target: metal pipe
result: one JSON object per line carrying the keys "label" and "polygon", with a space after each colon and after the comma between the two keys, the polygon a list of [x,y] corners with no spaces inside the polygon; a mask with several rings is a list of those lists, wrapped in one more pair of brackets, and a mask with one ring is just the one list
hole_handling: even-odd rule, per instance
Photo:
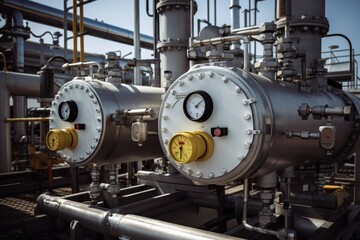
{"label": "metal pipe", "polygon": [[231,30],[232,35],[233,34],[250,35],[257,35],[261,33],[260,30],[260,26],[250,26],[248,27],[236,29]]}
{"label": "metal pipe", "polygon": [[217,9],[217,0],[214,0],[214,23],[215,27],[217,24],[217,11],[216,13]]}
{"label": "metal pipe", "polygon": [[206,46],[213,45],[217,45],[223,43],[227,43],[242,40],[244,41],[244,68],[242,68],[246,71],[250,71],[250,61],[249,46],[250,42],[248,37],[247,36],[239,35],[230,35],[232,36],[219,37],[201,40],[194,40],[193,42],[193,46],[196,47]]}
{"label": "metal pipe", "polygon": [[62,65],[62,70],[64,71],[68,69],[70,69],[74,67],[80,67],[97,66],[98,68],[98,70],[102,71],[103,69],[102,65],[97,62],[91,61],[89,62],[82,62],[70,63],[66,63]]}
{"label": "metal pipe", "polygon": [[64,58],[67,59],[67,43],[68,39],[67,34],[68,16],[67,4],[67,0],[64,0],[64,5],[63,10],[64,8],[63,15],[63,28],[64,32],[63,30],[64,40],[63,42],[64,46]]}
{"label": "metal pipe", "polygon": [[[194,0],[190,0],[190,31],[189,46],[190,50],[193,46],[194,38]],[[194,60],[190,60],[189,63],[189,67],[191,68],[194,64]]]}
{"label": "metal pipe", "polygon": [[[229,10],[230,8],[231,20],[231,27],[232,29],[236,29],[240,28],[240,10],[241,8],[239,4],[239,0],[231,0]],[[240,44],[236,42],[233,42],[231,48],[234,49],[238,49],[240,48]]]}
{"label": "metal pipe", "polygon": [[[0,143],[1,141],[0,148],[0,173],[4,173],[11,172],[11,146],[10,142],[11,136],[11,128],[10,124],[6,124],[4,121],[0,121]],[[6,86],[7,84],[7,74],[4,70],[4,72],[0,72],[0,96],[1,100],[0,109],[0,119],[4,119],[10,116],[10,112],[9,93]],[[3,63],[6,64],[6,62]]]}
{"label": "metal pipe", "polygon": [[50,118],[48,117],[31,117],[27,118],[6,118],[5,117],[4,122],[8,123],[15,122],[45,122],[49,121]]}
{"label": "metal pipe", "polygon": [[117,238],[121,237],[130,239],[167,239],[180,240],[189,239],[205,240],[209,239],[218,240],[224,240],[228,239],[239,240],[239,238],[233,237],[180,225],[140,216],[130,214],[124,215],[112,212],[111,210],[105,211],[94,206],[90,207],[85,204],[72,201],[57,197],[50,196],[43,194],[37,198],[37,209],[51,216],[59,218],[68,221],[77,220],[83,226],[94,231],[109,235]]}
{"label": "metal pipe", "polygon": [[243,216],[242,223],[244,227],[248,230],[258,232],[260,233],[273,235],[281,239],[285,237],[287,239],[294,239],[294,233],[292,232],[282,231],[280,230],[276,231],[269,229],[265,229],[260,227],[256,227],[252,225],[249,224],[247,220],[248,216],[247,211],[248,213],[248,203],[249,193],[248,182],[248,178],[245,178],[244,181],[244,197]]}
{"label": "metal pipe", "polygon": [[248,185],[248,178],[244,179],[244,201],[243,214],[243,218],[242,223],[246,229],[251,230],[249,231],[254,231],[265,234],[269,234],[277,236],[277,232],[269,229],[265,229],[258,227],[257,227],[250,225],[247,221],[247,207],[249,194],[247,193],[249,192]]}
{"label": "metal pipe", "polygon": [[[17,10],[13,12],[14,28],[17,30],[15,36],[15,46],[16,60],[15,69],[19,72],[24,72],[24,52],[25,32],[23,24],[23,14]],[[14,117],[23,117],[26,115],[27,103],[27,99],[23,96],[13,96],[13,113]],[[19,143],[21,138],[26,135],[26,128],[25,123],[15,123],[13,126],[14,131],[13,138],[15,143]],[[20,148],[19,152],[23,152]],[[24,146],[21,143],[21,148]]]}
{"label": "metal pipe", "polygon": [[84,60],[84,15],[83,4],[83,0],[80,0],[80,19],[79,23],[80,39],[80,61],[83,62]]}
{"label": "metal pipe", "polygon": [[[47,25],[59,28],[63,28],[64,18],[64,12],[58,9],[49,7],[35,2],[30,1],[16,0],[4,0],[1,4],[2,9],[7,10],[19,10],[22,12],[25,19]],[[132,31],[91,19],[89,18],[84,18],[84,31],[89,32],[89,35],[105,39],[112,41],[119,42],[131,45],[133,44],[133,33]],[[153,37],[144,34],[140,34],[140,47],[148,49],[153,49]],[[71,24],[72,20],[72,15],[70,12],[67,17],[67,21]]]}
{"label": "metal pipe", "polygon": [[[134,55],[135,59],[141,59],[140,44],[140,21],[139,4],[139,0],[134,0]],[[142,82],[140,76],[140,68],[137,66],[135,66],[134,69],[134,84],[137,85],[142,85]]]}
{"label": "metal pipe", "polygon": [[74,63],[78,61],[77,58],[77,34],[78,36],[77,29],[77,0],[73,0],[73,8],[72,23],[73,41],[73,61]]}

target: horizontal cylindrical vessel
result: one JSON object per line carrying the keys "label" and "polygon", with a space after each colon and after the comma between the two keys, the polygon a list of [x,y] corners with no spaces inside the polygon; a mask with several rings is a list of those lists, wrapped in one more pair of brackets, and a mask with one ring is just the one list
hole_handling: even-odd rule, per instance
{"label": "horizontal cylindrical vessel", "polygon": [[[110,164],[151,159],[163,155],[158,138],[155,133],[157,132],[157,118],[161,101],[162,89],[141,86],[137,86],[122,84],[116,84],[95,80],[87,80],[79,78],[64,84],[56,95],[51,107],[50,118],[50,131],[47,138],[47,143],[50,149],[55,149],[62,158],[68,163],[72,165],[81,165],[89,163],[100,164]],[[72,133],[66,135],[71,137],[73,142],[68,144],[70,145],[64,149],[60,149],[61,142],[65,141],[60,133],[65,132]],[[139,109],[151,109],[149,116],[139,115],[130,115],[126,113]],[[147,127],[139,128],[152,134],[144,135],[147,132],[138,133],[139,125]],[[136,139],[146,140],[142,142],[136,142],[131,139],[135,135]],[[132,129],[132,123],[137,122],[136,128]]]}
{"label": "horizontal cylindrical vessel", "polygon": [[[175,81],[166,94],[160,110],[159,134],[163,149],[174,166],[183,174],[195,182],[201,184],[220,184],[224,185],[234,180],[265,175],[273,171],[277,171],[291,165],[295,166],[324,161],[335,161],[343,159],[354,151],[358,145],[359,127],[359,100],[353,96],[336,89],[319,89],[312,93],[300,90],[298,85],[290,83],[273,81],[255,74],[251,74],[234,67],[227,67],[222,63],[208,65],[197,65]],[[197,133],[199,131],[205,132],[213,138],[213,151],[210,157],[206,160],[199,159],[184,163],[181,160],[201,148],[188,139],[184,138],[176,142],[170,140],[174,135],[178,136],[185,132]]]}

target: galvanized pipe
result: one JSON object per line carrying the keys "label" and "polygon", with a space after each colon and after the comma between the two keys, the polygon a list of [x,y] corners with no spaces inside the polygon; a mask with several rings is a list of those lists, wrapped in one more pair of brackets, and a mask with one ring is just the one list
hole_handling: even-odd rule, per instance
{"label": "galvanized pipe", "polygon": [[[64,19],[64,15],[63,11],[58,9],[49,7],[35,2],[30,1],[16,0],[4,0],[1,4],[2,9],[7,10],[19,10],[22,12],[25,19],[47,25],[59,28],[63,28]],[[88,18],[84,18],[84,31],[88,31],[89,35],[105,39],[112,41],[119,42],[131,45],[133,44],[133,39],[134,35],[132,31],[98,21]],[[147,49],[153,49],[153,37],[144,34],[140,34],[140,46]],[[68,23],[71,24],[72,22],[72,14],[69,13],[67,17]]]}
{"label": "galvanized pipe", "polygon": [[110,210],[107,211],[81,203],[76,202],[43,194],[37,198],[37,209],[41,212],[45,213],[50,216],[59,218],[68,221],[76,220],[80,222],[82,226],[97,232],[118,238],[155,240],[164,239],[183,240],[187,239],[206,240],[213,239],[213,240],[240,239],[220,234],[171,223],[131,214],[125,215],[114,213]]}

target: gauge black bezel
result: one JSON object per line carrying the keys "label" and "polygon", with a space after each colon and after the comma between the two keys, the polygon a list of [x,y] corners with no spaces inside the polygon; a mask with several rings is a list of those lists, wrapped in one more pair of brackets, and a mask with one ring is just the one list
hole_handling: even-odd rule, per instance
{"label": "gauge black bezel", "polygon": [[[59,117],[64,121],[71,122],[75,121],[78,115],[78,108],[76,102],[72,100],[67,101],[61,102],[58,108]],[[61,108],[63,104],[68,104],[69,106],[70,113],[68,117],[66,119],[61,113]]]}
{"label": "gauge black bezel", "polygon": [[[200,90],[189,93],[185,98],[183,104],[183,110],[185,114],[185,115],[189,120],[197,122],[203,122],[209,119],[213,111],[213,102],[211,97],[207,92]],[[187,111],[186,105],[189,98],[189,97],[193,95],[194,94],[198,94],[202,96],[204,100],[205,104],[205,110],[203,114],[200,118],[196,119],[192,118]]]}

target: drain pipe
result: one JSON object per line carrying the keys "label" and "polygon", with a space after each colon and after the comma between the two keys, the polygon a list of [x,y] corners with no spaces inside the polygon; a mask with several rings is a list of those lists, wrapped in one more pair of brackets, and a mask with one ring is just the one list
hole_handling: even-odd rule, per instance
{"label": "drain pipe", "polygon": [[296,239],[296,237],[294,233],[280,230],[276,231],[269,229],[262,228],[253,226],[249,224],[247,220],[248,216],[247,217],[248,207],[249,190],[248,187],[248,178],[244,179],[244,197],[243,216],[242,225],[248,230],[257,232],[270,235],[273,235],[280,239],[287,239],[292,240]]}
{"label": "drain pipe", "polygon": [[85,204],[57,197],[41,194],[37,200],[37,210],[47,214],[47,215],[68,221],[78,221],[83,226],[94,231],[120,239],[130,239],[134,240],[139,239],[157,240],[161,239],[184,240],[188,239],[189,240],[206,240],[210,239],[217,240],[241,240],[238,238],[220,234],[171,223],[131,214],[124,215],[108,210],[104,210],[94,206],[89,206]]}

